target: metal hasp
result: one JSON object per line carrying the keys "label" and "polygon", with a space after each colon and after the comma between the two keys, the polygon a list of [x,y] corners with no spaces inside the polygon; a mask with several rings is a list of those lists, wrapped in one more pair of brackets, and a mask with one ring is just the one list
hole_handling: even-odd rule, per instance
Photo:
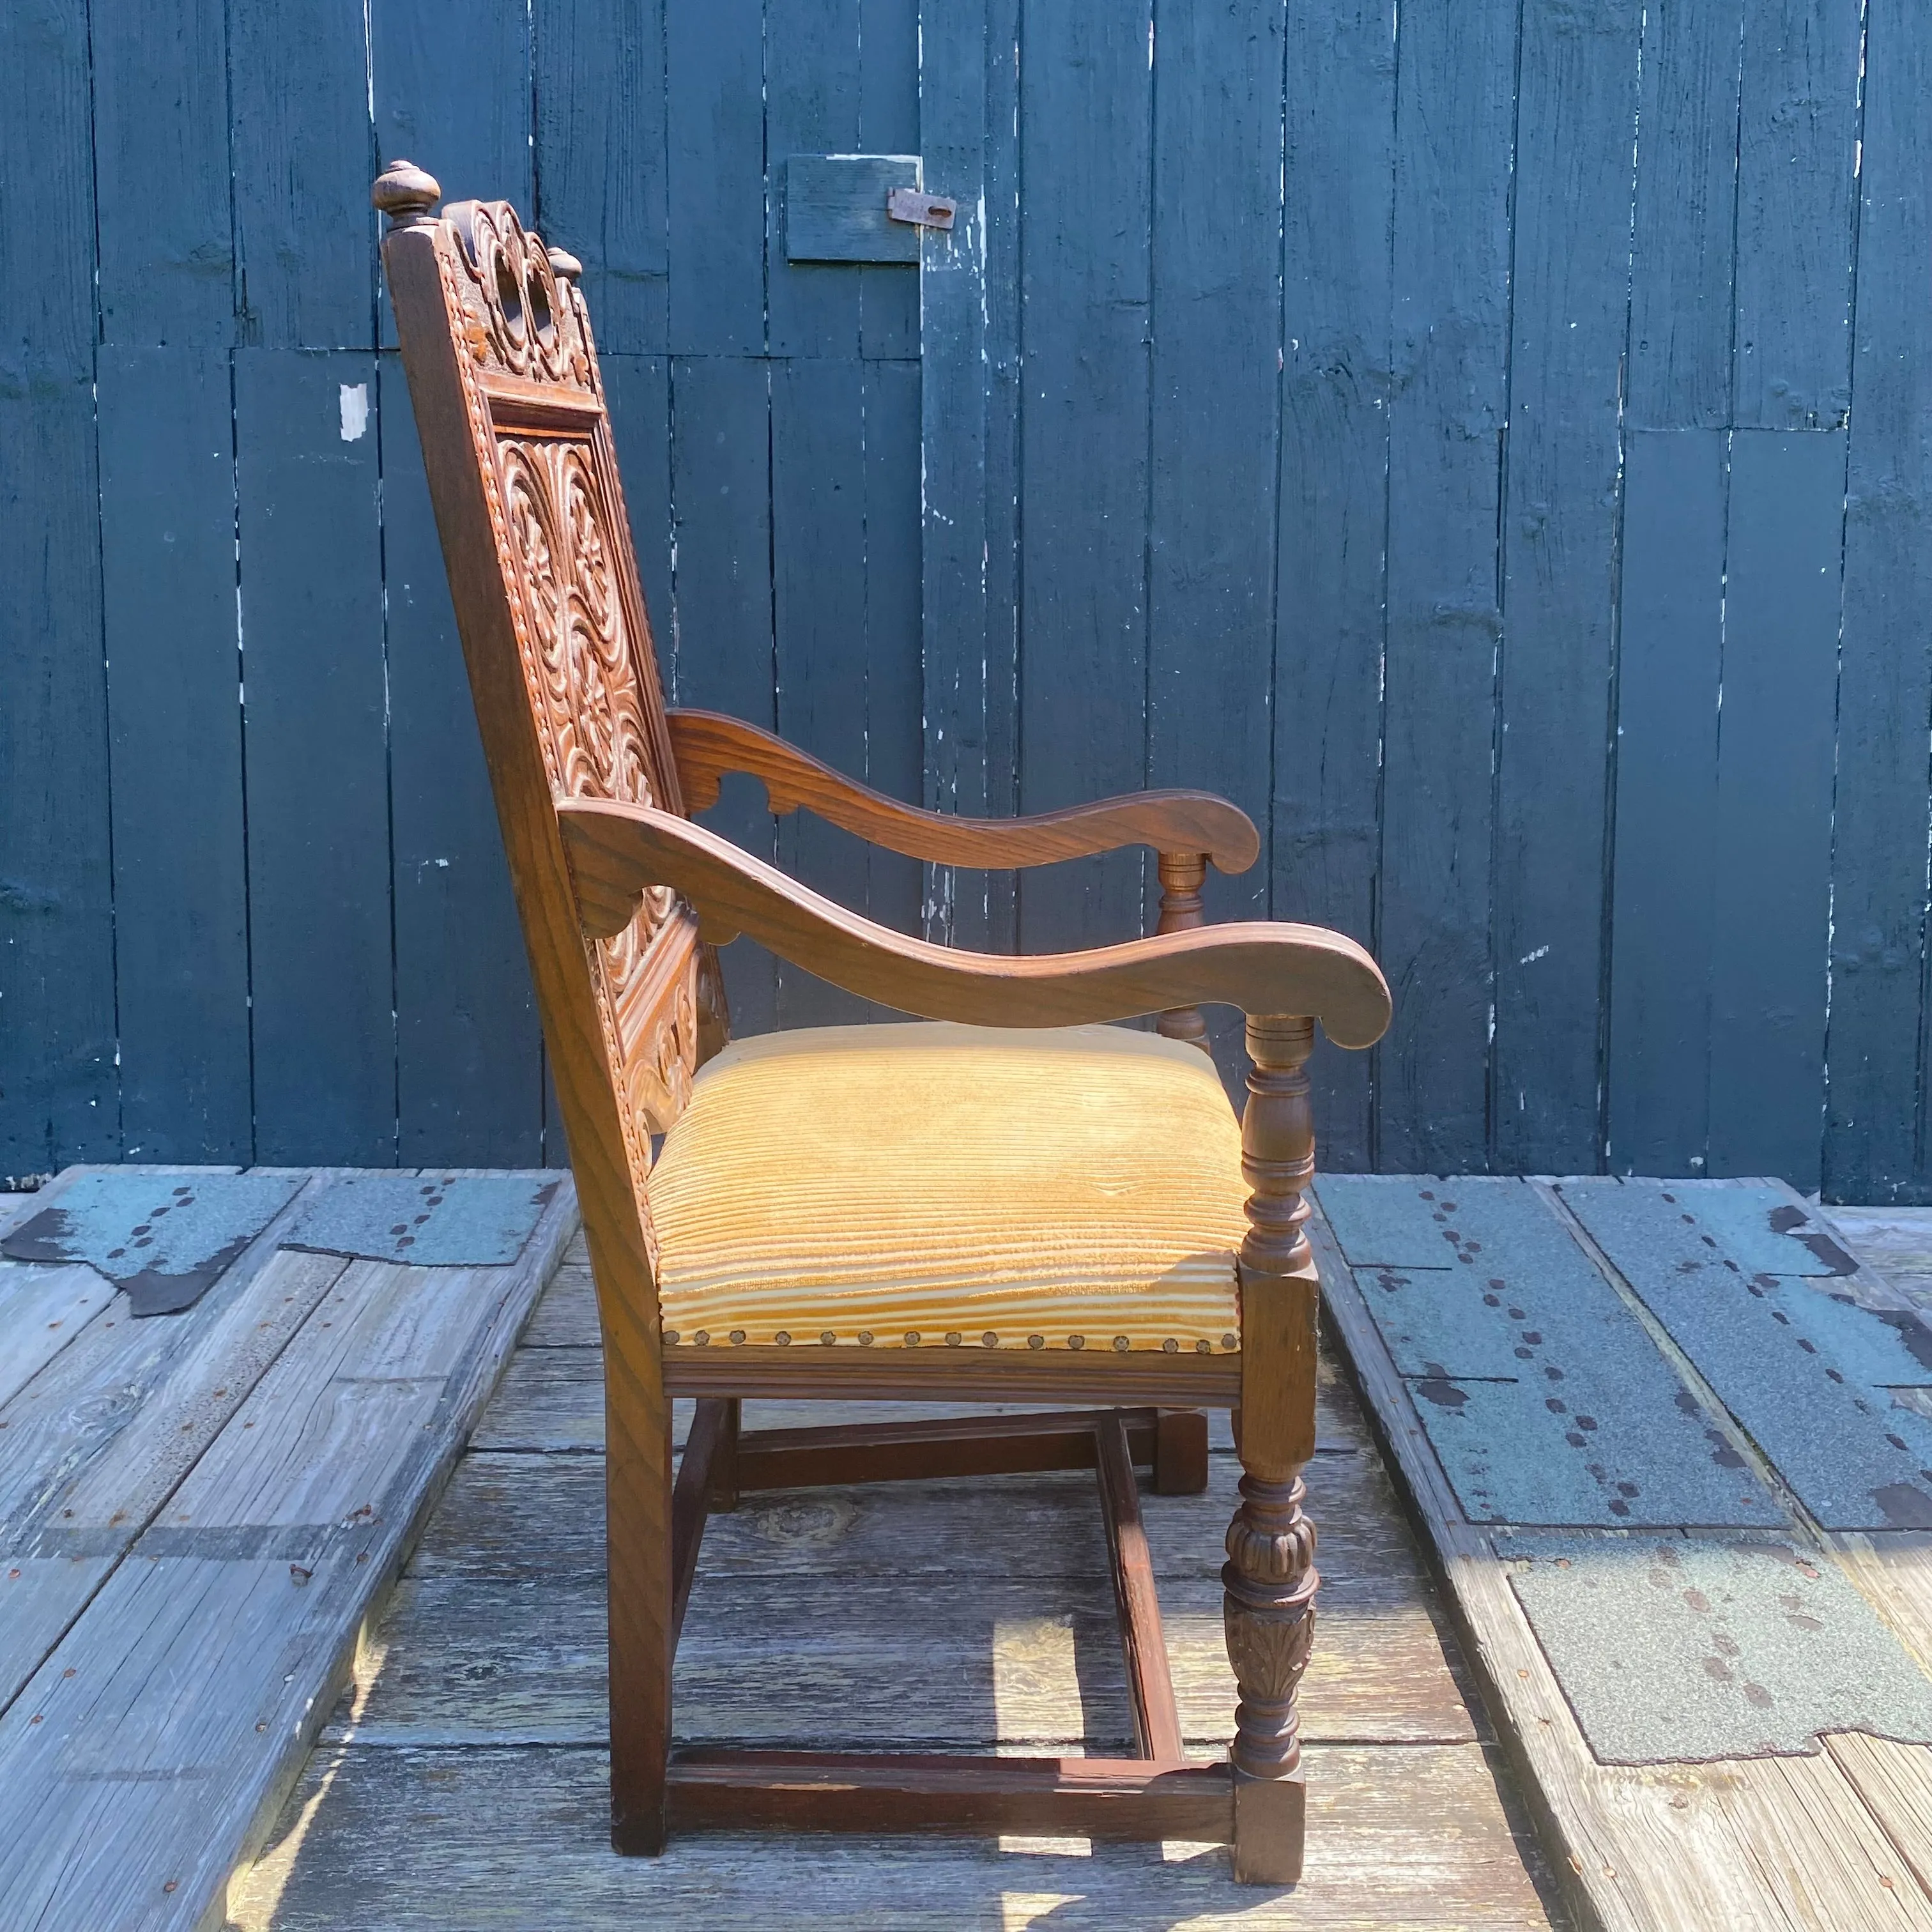
{"label": "metal hasp", "polygon": [[896,222],[948,231],[953,226],[956,206],[951,199],[929,194],[918,188],[898,188],[890,190],[886,201],[888,218]]}

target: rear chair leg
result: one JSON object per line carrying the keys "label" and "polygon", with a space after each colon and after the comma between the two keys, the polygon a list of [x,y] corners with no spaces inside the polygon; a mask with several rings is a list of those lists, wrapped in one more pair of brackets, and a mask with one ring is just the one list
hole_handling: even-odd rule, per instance
{"label": "rear chair leg", "polygon": [[1162,1409],[1157,1412],[1154,1460],[1154,1485],[1156,1493],[1165,1496],[1193,1495],[1204,1492],[1209,1480],[1208,1417],[1200,1411]]}
{"label": "rear chair leg", "polygon": [[1244,1173],[1253,1191],[1246,1204],[1250,1227],[1240,1255],[1243,1400],[1238,1430],[1244,1496],[1226,1540],[1229,1560],[1222,1570],[1226,1640],[1240,1694],[1233,1745],[1234,1877],[1245,1883],[1294,1883],[1302,1876],[1306,1821],[1296,1696],[1310,1657],[1314,1630],[1315,1527],[1304,1513],[1301,1471],[1314,1452],[1318,1276],[1303,1227],[1310,1210],[1301,1195],[1313,1174],[1313,1140],[1305,1063],[1312,1044],[1312,1022],[1290,1018],[1249,1019],[1250,1097],[1244,1118]]}
{"label": "rear chair leg", "polygon": [[638,1319],[607,1302],[602,1311],[605,1342],[611,1842],[619,1853],[655,1856],[664,1850],[673,1653],[670,1409],[664,1394],[656,1342]]}

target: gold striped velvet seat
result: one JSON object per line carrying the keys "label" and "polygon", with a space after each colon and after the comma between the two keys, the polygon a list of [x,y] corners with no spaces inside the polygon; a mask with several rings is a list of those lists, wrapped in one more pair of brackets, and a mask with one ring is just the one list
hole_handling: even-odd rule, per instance
{"label": "gold striped velvet seat", "polygon": [[1245,1228],[1239,1126],[1214,1069],[1196,1048],[1109,1025],[1031,1031],[909,1023],[817,1029],[759,1037],[734,1044],[704,1069],[650,1178],[650,1204],[660,1248],[659,1292],[667,1347],[952,1348],[1222,1353],[1240,1346],[1234,1257]]}

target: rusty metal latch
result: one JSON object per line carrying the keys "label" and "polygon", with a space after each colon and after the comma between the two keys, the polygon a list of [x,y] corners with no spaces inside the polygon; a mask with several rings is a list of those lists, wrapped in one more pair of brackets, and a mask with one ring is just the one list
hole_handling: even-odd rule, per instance
{"label": "rusty metal latch", "polygon": [[888,191],[886,208],[890,220],[914,226],[949,230],[953,227],[956,208],[953,200],[931,194],[916,188],[895,188]]}

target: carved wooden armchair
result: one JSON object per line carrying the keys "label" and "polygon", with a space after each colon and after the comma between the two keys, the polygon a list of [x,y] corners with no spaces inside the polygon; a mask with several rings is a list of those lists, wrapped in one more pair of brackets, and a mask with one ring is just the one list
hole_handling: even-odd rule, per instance
{"label": "carved wooden armchair", "polygon": [[[1208,862],[1238,872],[1256,856],[1254,828],[1232,805],[1198,793],[1156,792],[1031,819],[968,822],[894,804],[744,723],[664,708],[576,262],[526,233],[504,203],[436,204],[438,184],[399,161],[374,184],[405,364],[586,1229],[606,1348],[612,1834],[620,1852],[658,1852],[668,1826],[1012,1831],[1232,1843],[1238,1876],[1284,1882],[1300,1875],[1304,1827],[1295,1694],[1310,1654],[1316,1575],[1300,1473],[1314,1448],[1317,1276],[1302,1226],[1314,1154],[1305,1064],[1317,1021],[1343,1046],[1368,1046],[1387,1024],[1388,992],[1369,955],[1338,934],[1283,923],[1203,927],[1197,890]],[[671,1748],[670,1668],[706,1514],[754,1489],[1074,1467],[1097,1469],[1141,1754],[1118,1762]],[[803,806],[892,850],[938,862],[1004,868],[1142,843],[1157,850],[1166,895],[1157,935],[1070,956],[999,958],[950,951],[885,930],[837,908],[689,820],[730,771],[758,775],[777,812]],[[1204,1406],[1234,1409],[1244,1474],[1224,1574],[1228,1648],[1240,1693],[1230,1763],[1185,1761],[1136,1492],[1136,1462],[1168,1490],[1205,1486]],[[713,947],[742,933],[834,984],[933,1024],[820,1029],[732,1045]],[[1105,1404],[1062,1414],[740,1434],[742,1396]],[[1246,1013],[1250,1095],[1238,1127],[1200,1040],[1199,1002]],[[698,1399],[675,1482],[670,1404]],[[1154,1012],[1166,1038],[1096,1023]]]}

